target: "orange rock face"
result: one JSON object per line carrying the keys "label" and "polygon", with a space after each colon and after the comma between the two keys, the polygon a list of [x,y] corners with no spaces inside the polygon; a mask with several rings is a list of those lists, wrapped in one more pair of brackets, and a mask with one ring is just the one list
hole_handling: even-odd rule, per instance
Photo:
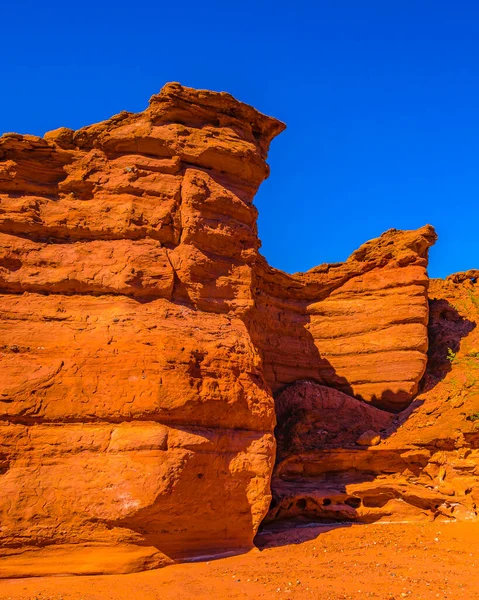
{"label": "orange rock face", "polygon": [[[428,309],[427,251],[436,238],[431,226],[409,232],[391,231],[359,248],[345,263],[320,266],[306,273],[291,275],[270,268],[260,254],[253,197],[269,170],[265,162],[270,142],[285,126],[224,94],[193,90],[169,83],[142,114],[124,113],[76,132],[63,128],[39,137],[7,134],[0,138],[0,494],[0,575],[13,574],[20,554],[31,557],[22,574],[123,572],[158,566],[175,560],[250,547],[271,501],[270,483],[275,460],[276,396],[280,445],[279,462],[300,452],[285,445],[285,414],[303,396],[312,415],[307,418],[304,442],[314,454],[319,447],[310,430],[328,414],[342,415],[333,426],[322,423],[324,444],[346,446],[365,433],[386,430],[415,396],[426,366]],[[297,444],[297,423],[291,424],[295,434],[288,443]],[[353,460],[346,452],[337,464]],[[368,440],[361,450],[368,459]]]}
{"label": "orange rock face", "polygon": [[477,521],[479,517],[479,345],[479,287],[475,271],[451,275],[445,280],[430,280],[429,360],[426,373],[420,385],[420,393],[409,407],[395,415],[365,404],[352,397],[310,381],[296,383],[285,390],[276,398],[278,454],[272,483],[273,501],[266,522],[298,519],[354,522],[444,520]]}
{"label": "orange rock face", "polygon": [[427,252],[436,239],[435,230],[427,226],[416,231],[403,232],[392,230],[365,244],[344,263],[319,266],[306,273],[288,275],[271,268],[262,259],[257,263],[255,307],[252,329],[255,342],[262,350],[265,378],[275,393],[285,386],[302,379],[310,379],[333,387],[383,409],[396,412],[407,406],[416,392],[426,366],[428,309]]}

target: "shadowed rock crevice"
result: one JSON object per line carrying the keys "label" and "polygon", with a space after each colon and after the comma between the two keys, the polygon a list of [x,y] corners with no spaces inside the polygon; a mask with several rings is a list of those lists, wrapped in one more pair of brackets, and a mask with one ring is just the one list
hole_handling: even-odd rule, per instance
{"label": "shadowed rock crevice", "polygon": [[430,318],[428,330],[429,341],[428,360],[428,368],[424,379],[421,383],[421,387],[425,392],[432,387],[435,381],[443,379],[451,371],[454,358],[460,348],[461,339],[466,336],[476,327],[476,323],[462,316],[451,303],[444,299],[430,299]]}

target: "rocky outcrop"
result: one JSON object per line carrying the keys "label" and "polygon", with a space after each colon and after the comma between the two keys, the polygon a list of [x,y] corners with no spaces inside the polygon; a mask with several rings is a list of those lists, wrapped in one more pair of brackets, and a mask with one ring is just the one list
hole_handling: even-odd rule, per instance
{"label": "rocky outcrop", "polygon": [[266,522],[276,526],[283,520],[344,521],[356,522],[428,520],[477,520],[479,513],[479,334],[479,285],[475,277],[470,273],[452,275],[445,280],[432,280],[430,284],[429,363],[419,394],[407,410],[395,415],[364,404],[342,393],[311,382],[296,383],[286,389],[276,400],[278,453],[272,485],[273,501]]}
{"label": "rocky outcrop", "polygon": [[[193,91],[171,83],[138,115],[123,113],[105,122],[75,132],[63,129],[46,134],[45,139],[8,134],[0,138],[0,327],[1,335],[0,388],[1,522],[2,574],[8,574],[19,553],[48,546],[49,552],[78,551],[78,561],[69,560],[69,569],[94,572],[119,572],[161,565],[181,558],[249,547],[270,502],[269,482],[274,459],[274,402],[261,371],[260,360],[241,316],[253,306],[251,279],[258,246],[253,194],[268,172],[265,160],[269,142],[284,126],[223,94]],[[32,559],[22,574],[63,571],[54,553],[47,567]]]}
{"label": "rocky outcrop", "polygon": [[[321,424],[323,444],[348,446],[367,430],[383,432],[395,422],[394,414],[412,401],[426,366],[428,306],[427,250],[436,238],[431,226],[410,232],[391,231],[359,248],[345,263],[320,266],[306,273],[289,275],[271,268],[260,254],[253,197],[269,170],[265,162],[270,142],[285,126],[224,94],[193,90],[169,83],[142,114],[124,113],[76,132],[63,128],[39,137],[7,134],[0,138],[0,471],[1,487],[0,574],[4,576],[72,572],[122,572],[154,567],[177,560],[250,547],[271,501],[270,481],[275,459],[275,395],[281,432],[289,410],[303,414],[297,398],[306,398],[310,409],[301,443],[313,454],[319,450],[313,429]],[[288,445],[280,433],[280,454],[297,455],[298,426],[293,424]],[[285,471],[279,461],[275,477],[304,463],[293,458]],[[334,432],[322,413],[337,414]],[[341,432],[338,414],[352,431]]]}
{"label": "rocky outcrop", "polygon": [[301,379],[309,379],[338,389],[381,408],[397,412],[409,404],[415,393],[426,366],[428,309],[427,292],[428,287],[427,264],[428,249],[437,239],[432,227],[427,226],[419,230],[406,232],[391,230],[362,246],[346,262],[319,266],[306,273],[288,275],[271,268],[262,260],[257,264],[255,307],[251,327],[256,345],[262,350],[265,376],[273,391],[278,392],[285,386]]}

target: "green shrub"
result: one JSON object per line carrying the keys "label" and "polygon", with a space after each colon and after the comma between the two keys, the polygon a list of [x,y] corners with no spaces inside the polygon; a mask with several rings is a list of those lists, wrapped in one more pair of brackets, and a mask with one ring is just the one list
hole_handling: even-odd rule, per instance
{"label": "green shrub", "polygon": [[448,348],[447,353],[447,359],[452,363],[456,358],[456,353],[450,348]]}

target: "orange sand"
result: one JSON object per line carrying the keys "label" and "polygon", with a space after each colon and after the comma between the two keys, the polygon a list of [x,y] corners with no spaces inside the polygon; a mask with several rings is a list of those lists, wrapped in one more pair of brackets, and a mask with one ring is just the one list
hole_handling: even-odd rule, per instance
{"label": "orange sand", "polygon": [[479,599],[479,523],[417,523],[413,524],[379,524],[338,527],[327,526],[296,529],[262,535],[259,540],[262,550],[256,549],[246,554],[206,562],[181,564],[158,570],[126,575],[86,577],[54,577],[0,581],[0,600],[133,600],[240,599],[249,598],[339,600],[366,598],[387,599]]}

